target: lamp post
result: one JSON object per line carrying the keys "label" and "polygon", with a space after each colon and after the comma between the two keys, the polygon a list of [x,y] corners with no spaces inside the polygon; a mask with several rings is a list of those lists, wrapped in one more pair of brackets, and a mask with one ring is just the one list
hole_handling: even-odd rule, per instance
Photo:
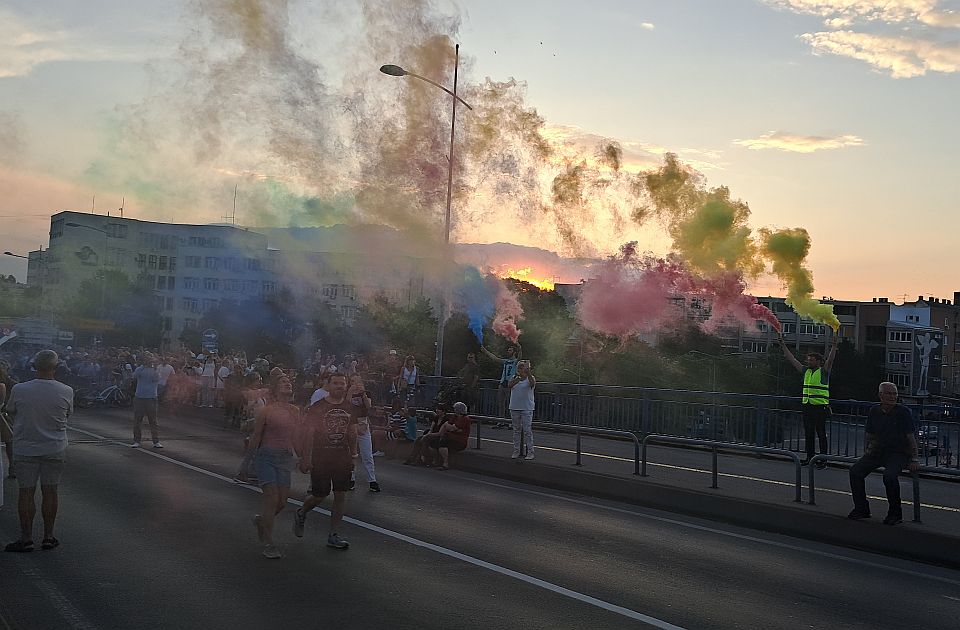
{"label": "lamp post", "polygon": [[[452,108],[450,138],[450,146],[448,158],[448,175],[444,230],[444,254],[449,255],[451,213],[456,114],[458,102],[472,112],[472,107],[457,95],[458,77],[459,44],[455,44],[455,57],[454,80],[452,91],[428,78],[413,72],[408,71],[397,65],[389,64],[380,67],[381,72],[391,76],[402,77],[409,76],[423,81],[442,90],[452,97]],[[446,295],[446,285],[441,288],[444,294],[441,300],[436,345],[435,376],[442,376],[442,366],[444,334],[448,303]]]}
{"label": "lamp post", "polygon": [[104,241],[103,262],[100,263],[101,269],[100,313],[102,319],[105,315],[104,309],[105,299],[106,275],[106,269],[105,269],[109,235],[107,231],[94,227],[73,222],[69,222],[64,224],[69,227],[79,228],[83,228],[102,233],[104,236]]}

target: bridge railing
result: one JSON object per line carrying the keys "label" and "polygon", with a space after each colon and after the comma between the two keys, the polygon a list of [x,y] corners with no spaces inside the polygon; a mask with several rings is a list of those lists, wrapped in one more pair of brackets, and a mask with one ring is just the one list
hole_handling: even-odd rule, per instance
{"label": "bridge railing", "polygon": [[[782,396],[539,382],[536,391],[536,421],[631,432],[640,435],[657,434],[803,452],[805,439],[799,398]],[[908,406],[914,414],[921,459],[924,465],[960,469],[960,407],[928,403]],[[428,405],[439,396],[467,402],[472,414],[500,418],[507,418],[506,399],[495,380],[484,380],[475,392],[463,392],[456,377],[427,377],[418,395],[418,405]],[[837,399],[830,404],[833,412],[827,423],[828,455],[856,457],[862,454],[865,446],[864,427],[867,412],[876,402]],[[383,392],[380,400],[389,401],[389,393]]]}

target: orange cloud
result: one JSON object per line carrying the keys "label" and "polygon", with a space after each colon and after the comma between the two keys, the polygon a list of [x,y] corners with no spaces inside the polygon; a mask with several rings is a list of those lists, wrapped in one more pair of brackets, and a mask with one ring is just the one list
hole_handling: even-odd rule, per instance
{"label": "orange cloud", "polygon": [[865,144],[862,139],[854,135],[843,135],[828,137],[793,134],[788,132],[775,131],[764,134],[756,138],[734,140],[734,144],[753,150],[771,149],[799,153],[812,153],[817,151],[859,146]]}

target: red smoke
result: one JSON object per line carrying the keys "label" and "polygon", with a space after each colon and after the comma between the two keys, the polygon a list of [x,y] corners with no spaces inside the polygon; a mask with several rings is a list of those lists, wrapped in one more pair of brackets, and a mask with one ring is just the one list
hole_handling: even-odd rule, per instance
{"label": "red smoke", "polygon": [[522,331],[517,328],[516,322],[522,317],[523,311],[516,294],[508,290],[501,281],[499,291],[496,300],[496,311],[492,324],[492,328],[495,333],[508,339],[516,344]]}
{"label": "red smoke", "polygon": [[702,299],[705,307],[710,307],[710,316],[700,325],[712,332],[725,319],[732,317],[748,325],[754,324],[758,319],[766,321],[779,331],[779,322],[773,312],[758,303],[755,297],[744,293],[745,284],[741,273],[726,271],[706,278],[692,272],[678,256],[672,254],[664,258],[638,255],[635,241],[621,247],[619,255],[611,257],[601,268],[599,276],[584,285],[579,305],[579,315],[584,326],[593,330],[622,338],[639,333],[652,331],[680,316],[670,303],[674,299],[682,299],[684,304],[695,298]]}

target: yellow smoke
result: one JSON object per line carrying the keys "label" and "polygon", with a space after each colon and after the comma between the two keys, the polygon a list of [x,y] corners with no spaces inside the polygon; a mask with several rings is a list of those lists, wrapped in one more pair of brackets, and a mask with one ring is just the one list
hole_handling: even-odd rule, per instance
{"label": "yellow smoke", "polygon": [[812,297],[814,290],[812,274],[803,264],[810,249],[810,236],[804,228],[791,228],[773,231],[768,229],[760,229],[763,253],[772,263],[774,273],[786,284],[788,293],[786,301],[799,315],[830,326],[836,333],[839,329],[840,323],[833,311],[833,306],[820,303]]}

